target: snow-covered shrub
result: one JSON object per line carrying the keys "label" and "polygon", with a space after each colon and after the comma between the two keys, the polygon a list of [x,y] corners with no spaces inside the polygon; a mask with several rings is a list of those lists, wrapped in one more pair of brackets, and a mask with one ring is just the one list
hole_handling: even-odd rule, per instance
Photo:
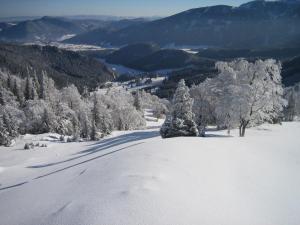
{"label": "snow-covered shrub", "polygon": [[35,147],[34,143],[30,142],[32,143],[25,143],[24,148],[24,150],[34,149]]}
{"label": "snow-covered shrub", "polygon": [[193,100],[190,96],[189,89],[185,84],[184,80],[181,80],[178,85],[172,103],[172,110],[171,115],[167,118],[160,131],[162,137],[167,138],[181,136],[197,136],[198,132],[196,124],[194,120],[194,113],[192,112]]}

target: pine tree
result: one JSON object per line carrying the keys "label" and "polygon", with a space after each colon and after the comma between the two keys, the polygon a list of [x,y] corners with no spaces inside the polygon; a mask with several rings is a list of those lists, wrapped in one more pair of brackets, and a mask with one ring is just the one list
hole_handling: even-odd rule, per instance
{"label": "pine tree", "polygon": [[43,70],[42,72],[41,79],[39,89],[40,87],[39,92],[39,98],[42,99],[46,100],[47,96],[47,77],[45,72]]}
{"label": "pine tree", "polygon": [[11,76],[12,75],[8,74],[7,79],[7,87],[10,91],[11,87]]}
{"label": "pine tree", "polygon": [[288,105],[285,111],[286,111],[286,116],[288,121],[293,121],[296,113],[296,103],[294,95],[294,90],[293,90],[289,97],[288,101]]}
{"label": "pine tree", "polygon": [[73,116],[72,121],[72,126],[73,130],[72,133],[73,137],[73,141],[77,141],[79,140],[80,132],[80,125],[78,119],[77,120],[76,116]]}
{"label": "pine tree", "polygon": [[4,111],[2,117],[2,125],[3,127],[1,132],[2,137],[1,138],[3,142],[2,144],[6,146],[7,146],[11,145],[11,141],[16,137],[18,136],[18,128],[17,124],[13,120],[10,114],[9,113]]}
{"label": "pine tree", "polygon": [[25,86],[24,94],[25,100],[30,100],[32,99],[31,95],[32,97],[32,88],[31,81],[29,75],[26,77]]}
{"label": "pine tree", "polygon": [[86,99],[90,96],[89,90],[88,90],[87,86],[84,86],[82,94],[82,96],[85,100]]}
{"label": "pine tree", "polygon": [[90,133],[91,140],[95,141],[96,139],[96,133],[97,131],[96,126],[94,118],[92,122],[91,135]]}
{"label": "pine tree", "polygon": [[38,78],[37,75],[36,71],[34,71],[33,76],[32,82],[33,86],[35,89],[35,98],[39,97],[40,95],[40,83]]}
{"label": "pine tree", "polygon": [[17,83],[17,81],[18,80],[14,79],[13,94],[17,97],[17,101],[20,103],[22,103],[22,98],[20,88]]}
{"label": "pine tree", "polygon": [[89,119],[87,115],[83,115],[80,119],[81,123],[81,136],[84,138],[89,138],[90,134],[90,123]]}
{"label": "pine tree", "polygon": [[3,89],[4,88],[0,87],[0,105],[3,105],[1,106],[5,105],[5,102],[3,93]]}
{"label": "pine tree", "polygon": [[0,116],[0,145],[2,145],[9,146],[11,142],[11,137],[10,139],[9,133],[7,129],[6,124],[4,124],[3,117]]}
{"label": "pine tree", "polygon": [[173,98],[172,106],[172,110],[171,117],[166,120],[160,131],[162,137],[165,138],[181,136],[198,136],[197,126],[194,120],[194,115],[192,111],[193,104],[193,100],[190,96],[189,89],[185,84],[184,80],[181,80],[179,83]]}
{"label": "pine tree", "polygon": [[142,105],[141,100],[140,91],[137,91],[134,97],[134,107],[137,109],[135,110],[142,111]]}
{"label": "pine tree", "polygon": [[46,109],[45,107],[42,119],[42,132],[43,132],[47,133],[51,131],[51,121],[48,110],[47,111],[47,107]]}

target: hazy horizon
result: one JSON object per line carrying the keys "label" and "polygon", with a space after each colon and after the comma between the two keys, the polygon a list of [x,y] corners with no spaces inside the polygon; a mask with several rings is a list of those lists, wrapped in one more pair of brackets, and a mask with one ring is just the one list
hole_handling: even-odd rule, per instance
{"label": "hazy horizon", "polygon": [[155,0],[150,1],[134,0],[115,0],[112,2],[101,0],[74,1],[70,0],[29,0],[25,1],[19,0],[0,0],[0,18],[15,17],[29,17],[52,16],[77,16],[75,15],[94,16],[100,15],[107,16],[134,17],[145,17],[160,16],[158,17],[168,16],[174,14],[193,8],[215,5],[226,5],[237,6],[250,0],[189,0],[184,1],[178,0],[167,0],[163,1]]}

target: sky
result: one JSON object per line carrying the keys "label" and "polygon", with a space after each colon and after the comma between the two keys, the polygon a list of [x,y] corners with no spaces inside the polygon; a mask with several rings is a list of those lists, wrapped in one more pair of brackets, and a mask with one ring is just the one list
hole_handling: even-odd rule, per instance
{"label": "sky", "polygon": [[223,4],[237,6],[250,0],[0,0],[0,17],[32,16],[46,16],[81,15],[102,15],[125,16],[139,17],[158,16],[168,16],[188,9],[219,4]]}

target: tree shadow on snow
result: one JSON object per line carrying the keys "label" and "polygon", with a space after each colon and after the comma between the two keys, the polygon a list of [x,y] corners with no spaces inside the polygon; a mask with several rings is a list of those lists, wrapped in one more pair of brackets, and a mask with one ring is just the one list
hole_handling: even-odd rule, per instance
{"label": "tree shadow on snow", "polygon": [[204,138],[231,138],[234,136],[229,135],[225,135],[213,134],[206,134]]}
{"label": "tree shadow on snow", "polygon": [[[134,132],[103,140],[94,144],[89,148],[83,151],[76,153],[76,155],[80,155],[66,160],[65,160],[47,164],[36,165],[27,167],[27,168],[31,168],[35,169],[48,167],[63,164],[74,160],[83,158],[111,148],[116,147],[121,147],[116,149],[103,154],[97,155],[95,157],[89,158],[79,162],[69,165],[64,166],[64,167],[34,178],[33,180],[35,180],[49,176],[69,169],[90,162],[116,153],[125,150],[129,149],[132,147],[140,145],[146,142],[141,141],[143,140],[159,136],[159,133],[156,131],[146,131],[138,132]],[[13,188],[19,187],[29,182],[28,181],[0,188],[0,191]],[[138,142],[122,147],[120,146],[131,142]]]}
{"label": "tree shadow on snow", "polygon": [[0,191],[9,189],[21,186],[28,183],[28,181],[20,183],[14,185],[8,186],[1,188],[0,187]]}
{"label": "tree shadow on snow", "polygon": [[[65,160],[47,164],[34,165],[26,168],[42,168],[62,164],[88,156],[106,150],[110,148],[117,147],[121,145],[130,143],[131,142],[139,141],[159,136],[159,133],[156,131],[141,131],[143,132],[138,131],[140,132],[135,132],[118,136],[116,137],[106,139],[98,142],[94,144],[89,148],[85,150],[79,152],[75,154],[76,156]],[[124,147],[117,150],[112,151],[112,152],[101,155],[99,157],[95,157],[95,159],[100,157],[103,156],[123,150],[133,146],[135,145],[129,145],[131,146]],[[92,160],[88,160],[86,161],[90,161]],[[78,163],[81,164],[83,163]]]}

